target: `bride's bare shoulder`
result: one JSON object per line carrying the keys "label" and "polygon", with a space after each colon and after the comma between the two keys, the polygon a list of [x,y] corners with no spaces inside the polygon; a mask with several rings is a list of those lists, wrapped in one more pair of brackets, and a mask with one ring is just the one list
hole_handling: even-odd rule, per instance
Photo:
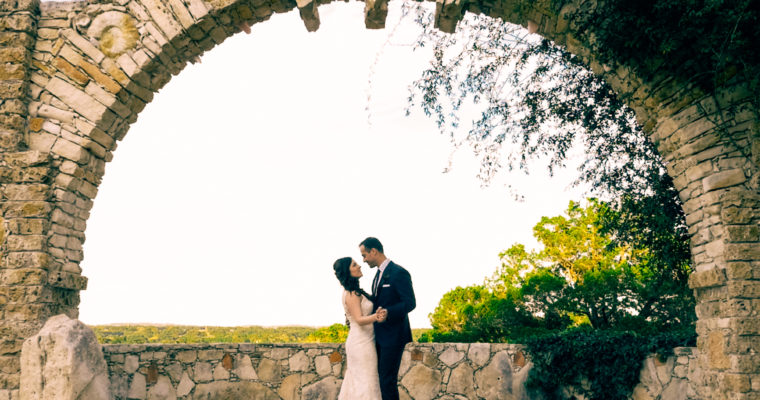
{"label": "bride's bare shoulder", "polygon": [[346,301],[357,302],[359,302],[361,298],[360,299],[360,295],[354,292],[350,291],[345,291],[345,297]]}

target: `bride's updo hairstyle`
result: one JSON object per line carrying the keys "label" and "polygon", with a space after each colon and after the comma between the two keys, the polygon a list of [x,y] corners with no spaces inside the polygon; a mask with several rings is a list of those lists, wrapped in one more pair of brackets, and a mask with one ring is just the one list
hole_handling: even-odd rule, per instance
{"label": "bride's updo hairstyle", "polygon": [[352,257],[345,257],[339,259],[334,262],[333,267],[335,275],[342,287],[349,292],[353,292],[359,295],[363,295],[371,300],[371,296],[364,291],[360,287],[358,278],[351,276],[350,270],[350,266],[352,262]]}

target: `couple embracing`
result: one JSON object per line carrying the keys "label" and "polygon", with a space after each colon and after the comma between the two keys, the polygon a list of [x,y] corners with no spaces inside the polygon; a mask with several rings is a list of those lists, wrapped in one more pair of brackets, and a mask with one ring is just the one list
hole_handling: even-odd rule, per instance
{"label": "couple embracing", "polygon": [[344,289],[342,300],[350,330],[346,342],[347,366],[338,400],[394,400],[399,399],[397,384],[398,373],[405,344],[412,341],[411,329],[407,314],[416,307],[416,303],[410,275],[405,269],[391,261],[384,254],[382,245],[378,239],[370,237],[360,243],[359,249],[363,259],[371,268],[379,268],[373,281],[371,296],[359,287],[359,279],[362,275],[361,268],[352,258],[347,257],[336,260],[333,266],[337,278]]}

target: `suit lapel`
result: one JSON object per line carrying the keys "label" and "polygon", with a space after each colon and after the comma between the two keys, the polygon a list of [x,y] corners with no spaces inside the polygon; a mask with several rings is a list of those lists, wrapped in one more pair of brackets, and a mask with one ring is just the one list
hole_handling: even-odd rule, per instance
{"label": "suit lapel", "polygon": [[377,284],[377,294],[374,296],[377,298],[382,290],[383,286],[383,283],[388,282],[391,274],[392,262],[390,262],[386,267],[384,271],[383,272],[382,277]]}

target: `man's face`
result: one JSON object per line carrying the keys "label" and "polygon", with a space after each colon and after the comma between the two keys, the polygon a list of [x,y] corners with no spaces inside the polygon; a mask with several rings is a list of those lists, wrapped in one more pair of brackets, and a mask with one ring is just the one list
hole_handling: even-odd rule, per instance
{"label": "man's face", "polygon": [[371,267],[378,267],[379,265],[377,261],[378,253],[377,249],[370,249],[369,251],[363,246],[365,245],[360,245],[359,248],[364,262],[366,263]]}

